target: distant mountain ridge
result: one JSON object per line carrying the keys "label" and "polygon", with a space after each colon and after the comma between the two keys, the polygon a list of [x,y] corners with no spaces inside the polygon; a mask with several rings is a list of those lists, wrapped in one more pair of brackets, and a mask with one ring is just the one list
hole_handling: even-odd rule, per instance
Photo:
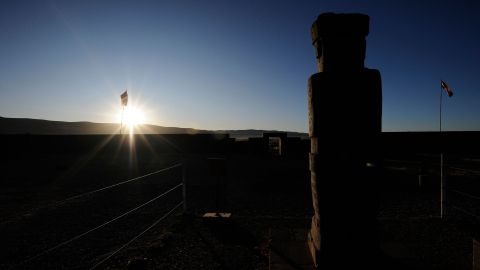
{"label": "distant mountain ridge", "polygon": [[[79,135],[102,134],[119,134],[121,125],[112,123],[98,123],[82,121],[76,122],[55,121],[38,119],[22,118],[10,118],[0,117],[0,134],[28,134],[51,135]],[[230,134],[230,137],[235,138],[261,137],[264,132],[278,132],[276,131],[269,131],[249,129],[247,130],[202,130],[190,128],[168,127],[146,124],[135,127],[134,132],[138,134],[204,134],[215,133]],[[288,136],[303,137],[307,137],[307,133],[287,132]]]}
{"label": "distant mountain ridge", "polygon": [[297,137],[308,138],[308,134],[306,133],[294,132],[287,131],[267,130],[262,130],[249,129],[245,130],[217,130],[213,132],[220,133],[225,133],[230,134],[230,137],[235,138],[245,138],[258,137],[262,137],[264,132],[286,132],[288,137]]}

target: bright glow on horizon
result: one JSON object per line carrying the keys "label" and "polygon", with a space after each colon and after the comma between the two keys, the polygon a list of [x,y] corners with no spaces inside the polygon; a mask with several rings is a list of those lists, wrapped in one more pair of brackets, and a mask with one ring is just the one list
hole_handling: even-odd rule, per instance
{"label": "bright glow on horizon", "polygon": [[[137,126],[145,123],[146,120],[144,111],[138,107],[132,106],[126,106],[124,110],[123,111],[123,125],[124,125],[129,128],[132,129]],[[116,118],[117,118],[118,123],[122,121],[122,109],[120,109]]]}

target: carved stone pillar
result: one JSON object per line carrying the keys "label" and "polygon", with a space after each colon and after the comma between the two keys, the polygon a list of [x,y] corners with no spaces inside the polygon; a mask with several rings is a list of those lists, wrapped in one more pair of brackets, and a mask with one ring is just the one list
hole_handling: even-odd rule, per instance
{"label": "carved stone pillar", "polygon": [[316,52],[318,72],[309,78],[308,89],[309,133],[311,143],[310,160],[311,184],[314,214],[308,239],[309,247],[316,267],[324,269],[344,269],[351,266],[373,266],[378,256],[378,243],[376,219],[377,213],[377,190],[378,172],[381,160],[380,155],[382,99],[381,92],[381,78],[378,70],[364,68],[366,45],[365,39],[369,31],[369,16],[361,14],[344,14],[324,13],[319,16],[312,26],[312,39]]}

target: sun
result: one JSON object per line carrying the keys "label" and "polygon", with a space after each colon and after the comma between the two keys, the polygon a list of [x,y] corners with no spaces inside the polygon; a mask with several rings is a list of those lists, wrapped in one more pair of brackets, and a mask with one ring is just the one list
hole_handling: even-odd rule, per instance
{"label": "sun", "polygon": [[139,108],[134,106],[126,106],[123,112],[123,124],[131,128],[132,128],[145,123],[145,115],[143,111]]}

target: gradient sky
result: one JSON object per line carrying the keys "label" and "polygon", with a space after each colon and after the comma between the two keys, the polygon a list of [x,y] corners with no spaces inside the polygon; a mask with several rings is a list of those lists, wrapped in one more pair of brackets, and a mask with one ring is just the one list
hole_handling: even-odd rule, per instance
{"label": "gradient sky", "polygon": [[371,16],[367,48],[366,66],[381,70],[383,86],[383,131],[438,131],[440,80],[446,81],[455,93],[451,98],[444,97],[444,130],[480,130],[480,1],[281,1],[122,1],[2,1],[0,5],[0,117],[22,117],[69,121],[113,122],[120,108],[120,95],[127,87],[132,103],[146,110],[147,122],[158,125],[214,129],[266,129],[307,131],[307,78],[316,71],[315,56],[310,37],[310,25],[321,12],[361,12]]}

